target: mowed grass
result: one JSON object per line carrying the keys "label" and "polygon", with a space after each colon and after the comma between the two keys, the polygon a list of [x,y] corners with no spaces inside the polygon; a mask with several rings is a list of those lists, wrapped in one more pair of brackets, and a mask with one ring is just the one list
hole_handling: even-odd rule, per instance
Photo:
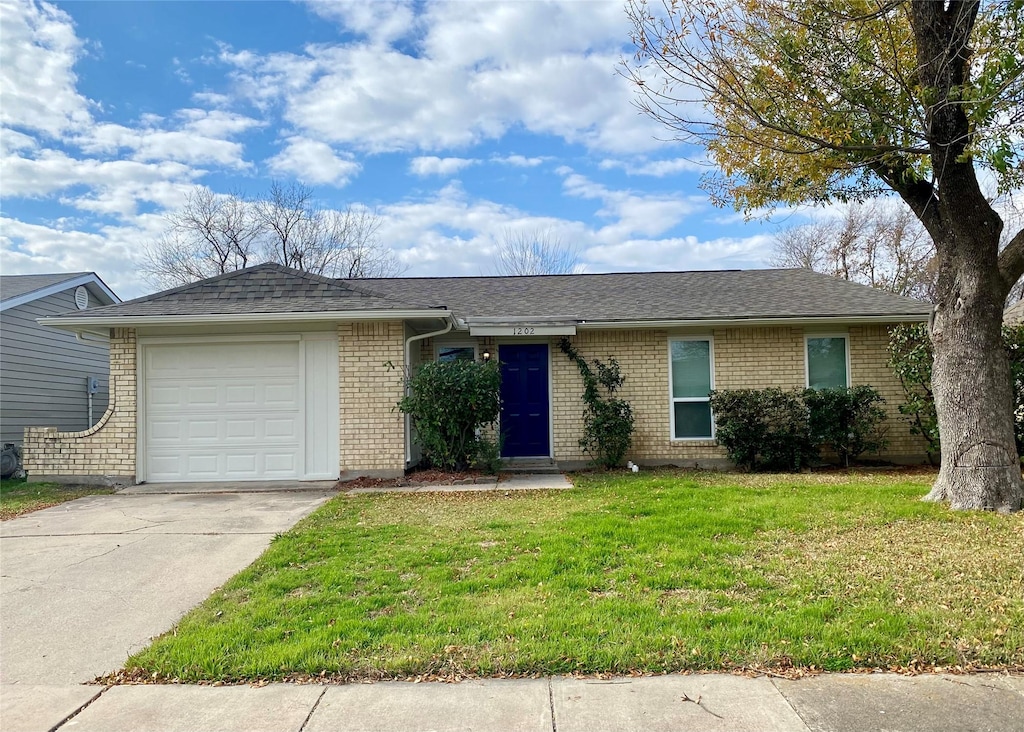
{"label": "mowed grass", "polygon": [[93,486],[65,486],[54,483],[27,482],[22,479],[12,479],[8,480],[0,480],[0,520],[7,520],[29,512],[53,506],[88,495],[113,493],[113,489]]}
{"label": "mowed grass", "polygon": [[638,475],[581,475],[572,491],[535,493],[397,494],[336,498],[274,542],[261,558],[127,664],[128,676],[190,680],[252,680],[324,675],[335,679],[444,676],[814,667],[833,671],[862,667],[1002,667],[1024,665],[1024,517],[959,513],[919,501],[933,477],[927,474],[743,476],[647,471]]}

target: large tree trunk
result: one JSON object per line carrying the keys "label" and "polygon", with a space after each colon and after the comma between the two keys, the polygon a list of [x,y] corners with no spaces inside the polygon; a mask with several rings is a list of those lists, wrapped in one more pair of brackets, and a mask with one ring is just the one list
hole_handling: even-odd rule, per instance
{"label": "large tree trunk", "polygon": [[[1008,360],[1001,341],[1002,307],[1006,292],[994,258],[994,246],[966,246],[961,242],[937,242],[940,259],[940,295],[932,328],[934,359],[932,381],[941,438],[941,466],[939,476],[927,500],[947,500],[952,508],[1008,512],[1022,508],[1022,472],[1015,445],[1013,417],[1014,398]],[[982,254],[989,249],[991,257]]]}

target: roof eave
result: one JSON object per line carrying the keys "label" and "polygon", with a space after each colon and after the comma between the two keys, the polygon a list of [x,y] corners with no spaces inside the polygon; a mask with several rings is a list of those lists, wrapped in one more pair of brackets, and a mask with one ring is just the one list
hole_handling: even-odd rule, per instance
{"label": "roof eave", "polygon": [[20,306],[51,295],[59,293],[71,288],[89,284],[93,284],[105,295],[111,300],[111,304],[118,304],[122,302],[118,296],[94,273],[88,273],[78,277],[72,278],[19,295],[0,302],[0,311]]}
{"label": "roof eave", "polygon": [[302,322],[389,320],[422,319],[445,319],[453,314],[448,310],[368,310],[364,311],[337,311],[233,314],[162,315],[148,316],[50,317],[36,319],[41,325],[66,330],[82,332],[97,327],[113,328],[126,327],[190,325],[228,325],[238,323],[250,324]]}
{"label": "roof eave", "polygon": [[786,325],[796,326],[813,325],[893,324],[911,322],[927,322],[930,315],[919,313],[906,313],[902,314],[799,316],[709,318],[632,320],[579,320],[576,325],[580,329],[625,329],[648,328],[713,327],[724,326],[763,326]]}

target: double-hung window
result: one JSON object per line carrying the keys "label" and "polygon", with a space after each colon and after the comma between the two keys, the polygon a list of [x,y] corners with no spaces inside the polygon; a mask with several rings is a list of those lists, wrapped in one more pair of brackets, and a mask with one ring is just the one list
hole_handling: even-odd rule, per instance
{"label": "double-hung window", "polygon": [[814,389],[849,387],[849,359],[848,338],[845,334],[835,335],[814,335],[805,336],[806,366],[807,387]]}
{"label": "double-hung window", "polygon": [[710,393],[713,388],[713,346],[711,337],[688,337],[670,340],[670,383],[672,405],[671,425],[672,439],[713,439],[714,428],[710,404]]}

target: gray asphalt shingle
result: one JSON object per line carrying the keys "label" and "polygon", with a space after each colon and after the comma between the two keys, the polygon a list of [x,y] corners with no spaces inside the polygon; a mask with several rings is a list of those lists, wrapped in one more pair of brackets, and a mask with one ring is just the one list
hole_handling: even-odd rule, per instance
{"label": "gray asphalt shingle", "polygon": [[0,276],[0,301],[6,300],[39,290],[67,281],[91,274],[90,272],[76,272],[71,273],[36,274],[32,275],[6,275]]}
{"label": "gray asphalt shingle", "polygon": [[61,316],[71,317],[330,312],[448,308],[461,318],[563,319],[581,321],[706,320],[794,317],[921,316],[931,311],[929,304],[800,269],[559,275],[520,277],[467,277],[334,280],[267,263],[117,305]]}
{"label": "gray asphalt shingle", "polygon": [[360,286],[385,294],[447,306],[460,316],[496,318],[563,317],[574,320],[614,321],[619,320],[691,320],[736,318],[923,315],[931,311],[929,304],[801,269],[753,270],[555,275],[520,277],[416,278],[357,281]]}
{"label": "gray asphalt shingle", "polygon": [[344,280],[335,280],[272,264],[263,264],[133,300],[80,313],[70,312],[59,317],[70,319],[81,317],[130,317],[220,314],[251,314],[424,309],[424,306],[402,302],[390,296],[367,292],[364,288]]}

